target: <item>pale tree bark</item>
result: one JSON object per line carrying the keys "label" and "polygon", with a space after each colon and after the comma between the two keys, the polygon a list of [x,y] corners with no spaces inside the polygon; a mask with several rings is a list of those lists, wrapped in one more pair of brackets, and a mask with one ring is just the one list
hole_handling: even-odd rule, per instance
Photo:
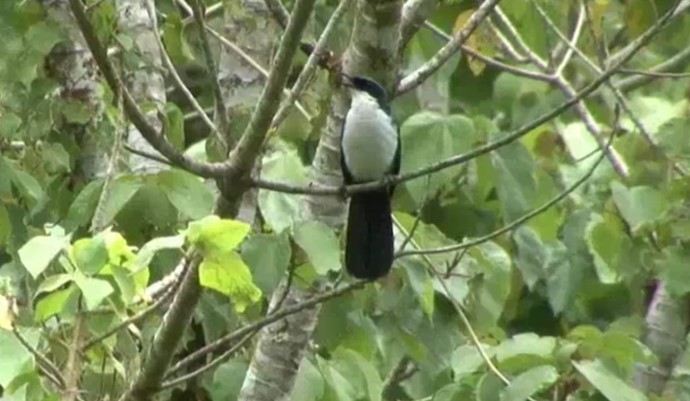
{"label": "pale tree bark", "polygon": [[[153,30],[156,29],[156,25],[149,14],[145,0],[117,0],[119,30],[124,34],[130,37],[134,46],[133,51],[137,53],[139,62],[136,69],[128,69],[124,80],[130,92],[138,103],[151,102],[156,105],[156,109],[146,112],[148,123],[160,130],[162,124],[157,115],[158,111],[163,111],[166,103],[166,96],[160,49]],[[151,159],[134,154],[129,156],[129,166],[133,172],[142,174],[154,173],[168,167]],[[155,155],[160,155],[142,136],[134,125],[129,125],[126,143],[133,149]]]}
{"label": "pale tree bark", "polygon": [[675,297],[670,294],[664,282],[660,281],[655,291],[645,319],[645,331],[643,341],[650,349],[658,359],[656,363],[644,365],[640,364],[636,368],[634,383],[636,387],[646,393],[660,394],[664,391],[678,358],[682,354],[686,347],[685,343],[688,325],[688,301],[686,297]]}
{"label": "pale tree bark", "polygon": [[98,69],[80,31],[74,22],[67,0],[43,0],[42,5],[49,20],[57,24],[65,33],[69,40],[59,44],[52,50],[47,60],[49,74],[60,84],[60,95],[64,98],[79,102],[88,110],[93,119],[85,124],[65,123],[60,126],[62,132],[75,138],[80,147],[80,153],[77,163],[78,174],[84,179],[91,179],[95,177],[104,177],[108,161],[103,151],[106,147],[106,140],[99,137],[92,129],[101,119],[102,107],[98,91]]}
{"label": "pale tree bark", "polygon": [[[317,322],[320,306],[303,311],[266,327],[261,331],[258,344],[239,396],[239,401],[280,401],[289,399],[310,339]],[[350,44],[343,60],[343,69],[350,74],[372,76],[390,89],[396,82],[398,66],[399,25],[401,4],[399,0],[381,1],[359,0]],[[332,99],[325,131],[321,137],[312,166],[312,182],[317,185],[337,186],[342,184],[339,141],[342,122],[348,107],[348,100],[340,90]],[[345,205],[339,197],[324,197],[306,196],[306,218],[321,221],[335,228],[341,227],[344,221]],[[288,307],[312,296],[312,292],[292,286],[282,304]],[[277,303],[282,298],[283,283],[274,294],[270,305]]]}

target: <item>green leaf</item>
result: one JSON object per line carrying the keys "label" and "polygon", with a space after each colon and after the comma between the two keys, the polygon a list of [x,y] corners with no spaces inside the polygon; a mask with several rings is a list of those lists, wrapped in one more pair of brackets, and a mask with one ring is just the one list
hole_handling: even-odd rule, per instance
{"label": "green leaf", "polygon": [[175,64],[186,64],[195,59],[194,55],[187,41],[187,37],[184,33],[184,26],[178,13],[169,13],[165,19],[165,22],[162,26],[162,39],[165,45],[166,50]]}
{"label": "green leaf", "polygon": [[690,257],[690,250],[681,245],[672,246],[664,248],[660,259],[658,265],[662,267],[661,272],[661,276],[669,293],[677,297],[681,297],[690,292],[690,270],[687,263]]}
{"label": "green leaf", "polygon": [[70,172],[71,168],[69,154],[61,144],[48,142],[43,145],[42,154],[43,162],[46,163],[46,170],[56,173]]}
{"label": "green leaf", "polygon": [[190,223],[186,235],[186,237],[190,244],[198,247],[205,256],[209,256],[225,254],[235,249],[244,239],[248,234],[250,230],[250,226],[246,223],[234,220],[222,219],[215,215],[211,215],[197,221]]}
{"label": "green leaf", "polygon": [[670,206],[667,200],[662,193],[653,188],[645,186],[640,186],[629,188],[614,180],[611,186],[614,201],[623,217],[630,226],[632,231],[636,232],[647,226],[658,222],[665,218]]}
{"label": "green leaf", "polygon": [[492,242],[487,242],[472,249],[468,253],[476,259],[477,263],[477,267],[482,274],[482,277],[476,289],[475,295],[476,299],[474,303],[474,316],[480,328],[485,328],[492,327],[498,320],[503,312],[505,303],[509,296],[512,277],[511,270],[511,259],[504,249]]}
{"label": "green leaf", "polygon": [[61,112],[67,122],[71,123],[84,125],[88,123],[93,116],[94,111],[90,108],[89,104],[77,99],[66,99],[61,105]]}
{"label": "green leaf", "polygon": [[184,150],[185,143],[184,120],[184,116],[182,112],[175,103],[169,102],[165,106],[166,118],[164,122],[164,132],[170,141],[178,151]]}
{"label": "green leaf", "polygon": [[556,348],[556,339],[552,337],[541,337],[533,333],[525,333],[516,335],[510,339],[503,342],[497,347],[496,352],[497,359],[502,362],[508,359],[521,355],[535,355],[544,358],[549,358]]}
{"label": "green leaf", "polygon": [[237,399],[246,375],[248,364],[245,360],[234,359],[220,365],[214,372],[211,380],[203,385],[207,389],[212,400],[232,400]]}
{"label": "green leaf", "polygon": [[11,236],[11,222],[10,217],[8,211],[4,206],[5,205],[0,204],[0,246],[4,248]]}
{"label": "green leaf", "polygon": [[491,160],[496,172],[497,181],[496,186],[503,213],[503,220],[507,223],[516,220],[532,210],[537,196],[537,185],[532,158],[528,150],[519,141],[500,148],[495,152],[491,153]]}
{"label": "green leaf", "polygon": [[8,110],[3,110],[3,112],[0,116],[0,137],[6,138],[11,140],[20,137],[19,133],[19,129],[21,125],[22,121],[20,117]]}
{"label": "green leaf", "polygon": [[[268,224],[274,231],[279,233],[303,220],[303,196],[287,194],[269,190],[259,189],[259,205],[262,215]],[[306,185],[309,181],[307,177],[307,171],[295,149],[286,149],[286,144],[278,150],[265,156],[262,161],[262,178],[291,182],[298,184]]]}
{"label": "green leaf", "polygon": [[206,184],[198,177],[181,170],[166,170],[157,175],[156,180],[168,199],[180,213],[191,219],[200,219],[211,214],[214,201],[212,192]]}
{"label": "green leaf", "polygon": [[7,175],[12,183],[26,199],[36,202],[42,199],[44,195],[43,189],[40,183],[32,176],[19,168],[11,161],[0,156],[0,171]]}
{"label": "green leaf", "polygon": [[592,255],[597,274],[600,282],[604,284],[613,284],[619,282],[622,278],[619,272],[619,266],[621,255],[624,232],[618,220],[611,217],[605,218],[597,214],[592,214],[591,220],[586,229],[585,239],[587,243],[589,250]]}
{"label": "green leaf", "polygon": [[64,38],[57,26],[51,25],[45,22],[39,22],[39,23],[32,25],[29,29],[25,37],[26,41],[26,44],[43,55],[47,55],[54,46],[56,44]]}
{"label": "green leaf", "polygon": [[[13,380],[27,369],[33,369],[33,357],[29,350],[20,342],[12,332],[0,330],[0,355],[3,355],[0,359],[0,386],[6,389]],[[21,334],[35,350],[40,338],[40,332],[36,330],[26,331],[21,329]]]}
{"label": "green leaf", "polygon": [[101,218],[101,222],[104,226],[109,225],[112,221],[127,203],[137,192],[143,184],[141,177],[129,176],[122,176],[113,181],[108,191],[108,195],[105,199]]}
{"label": "green leaf", "polygon": [[49,265],[67,244],[69,239],[51,236],[37,236],[32,238],[18,250],[20,260],[29,273],[35,278],[39,276]]}
{"label": "green leaf", "polygon": [[293,236],[295,241],[305,252],[309,260],[318,274],[324,275],[331,271],[337,271],[341,269],[340,256],[340,249],[338,240],[333,231],[330,227],[318,221],[307,221],[295,227]]}
{"label": "green leaf", "polygon": [[476,396],[477,401],[500,401],[500,396],[502,391],[506,386],[497,376],[490,372],[483,374],[477,385]]}
{"label": "green leaf", "polygon": [[52,316],[61,314],[64,310],[72,294],[74,293],[75,289],[71,284],[69,287],[63,290],[54,291],[43,297],[36,303],[35,312],[35,320],[39,322],[45,321]]}
{"label": "green leaf", "polygon": [[34,295],[34,299],[43,293],[51,293],[61,287],[65,284],[72,281],[72,276],[68,274],[57,274],[49,276],[41,282]]}
{"label": "green leaf", "polygon": [[514,240],[517,246],[517,256],[516,265],[522,274],[522,277],[530,290],[533,290],[536,283],[545,276],[545,269],[548,256],[548,252],[545,248],[539,235],[532,228],[525,226],[521,226],[516,231],[514,235]]}
{"label": "green leaf", "polygon": [[138,252],[131,268],[133,272],[136,272],[147,267],[157,252],[162,250],[171,249],[181,249],[184,244],[184,236],[180,235],[174,235],[176,236],[156,237],[144,244]]}
{"label": "green leaf", "polygon": [[[462,115],[445,115],[427,111],[423,111],[409,117],[400,128],[402,148],[402,172],[409,172],[446,158],[466,152],[473,148],[478,139],[472,120]],[[405,184],[417,206],[427,198],[427,193],[432,196],[444,186],[453,183],[452,179],[460,173],[462,167],[458,166],[432,174],[429,179],[425,178],[416,179]]]}
{"label": "green leaf", "polygon": [[592,361],[574,361],[572,362],[576,369],[598,390],[610,401],[647,401],[647,397],[643,393],[627,384],[626,382],[618,377],[598,360]]}
{"label": "green leaf", "polygon": [[108,260],[108,252],[106,248],[105,242],[102,237],[97,237],[93,238],[86,238],[78,240],[73,244],[70,251],[70,255],[79,270],[86,275],[93,275],[98,273],[104,267]]}
{"label": "green leaf", "polygon": [[[455,381],[459,381],[463,378],[476,372],[476,371],[485,364],[484,360],[474,345],[462,345],[455,350],[451,358],[451,365],[454,375]],[[489,358],[493,358],[495,354],[495,348],[486,344],[482,344],[483,349]]]}
{"label": "green leaf", "polygon": [[[434,301],[435,295],[433,283],[427,270],[427,264],[420,258],[405,258],[406,260],[401,261],[401,265],[404,267],[407,274],[408,282],[417,297],[417,298],[422,309],[427,316],[432,317],[434,310]],[[445,295],[445,289],[441,292]]]}
{"label": "green leaf", "polygon": [[85,303],[88,310],[92,310],[99,306],[114,290],[108,281],[104,280],[85,276],[77,271],[73,276],[74,281],[83,294]]}
{"label": "green leaf", "polygon": [[264,234],[254,235],[245,241],[242,246],[242,258],[250,268],[255,279],[256,284],[264,294],[271,294],[278,285],[289,265],[292,252],[288,236],[284,234]]}
{"label": "green leaf", "polygon": [[70,206],[65,221],[64,226],[68,231],[72,231],[79,227],[87,225],[91,220],[103,187],[103,180],[95,180],[87,184],[79,193]]}
{"label": "green leaf", "polygon": [[261,298],[262,294],[259,288],[254,285],[250,271],[236,252],[228,252],[218,257],[208,257],[201,263],[199,273],[201,285],[215,290],[229,296],[233,302],[234,309],[238,313],[243,313],[249,305],[258,302]]}
{"label": "green leaf", "polygon": [[305,358],[300,365],[294,387],[292,391],[290,401],[319,401],[323,399],[326,385],[323,377],[318,369],[312,363],[309,359]]}
{"label": "green leaf", "polygon": [[524,401],[537,392],[545,390],[552,385],[558,380],[559,376],[558,372],[555,367],[548,365],[533,368],[521,374],[512,380],[510,384],[501,392],[500,401]]}

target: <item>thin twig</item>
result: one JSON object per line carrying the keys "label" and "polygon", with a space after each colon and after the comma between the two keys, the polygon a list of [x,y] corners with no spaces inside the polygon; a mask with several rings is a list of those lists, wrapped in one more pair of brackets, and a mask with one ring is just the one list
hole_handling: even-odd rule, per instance
{"label": "thin twig", "polygon": [[[458,251],[470,248],[491,240],[518,227],[533,218],[543,213],[563,200],[583,184],[590,178],[605,156],[607,152],[603,151],[597,160],[586,173],[570,186],[560,193],[539,207],[508,224],[484,236],[458,244],[447,246],[434,248],[410,250],[398,252],[396,258],[414,255],[427,255]],[[605,146],[610,147],[618,131],[618,112],[616,116],[611,134]]]}
{"label": "thin twig", "polygon": [[166,293],[149,306],[132,316],[124,320],[104,333],[99,335],[96,337],[89,340],[83,345],[82,352],[101,342],[107,338],[115,334],[119,331],[133,324],[135,324],[143,320],[159,308],[158,307],[171,298],[174,293],[177,286],[173,285],[167,289]]}
{"label": "thin twig", "polygon": [[299,75],[282,107],[278,111],[274,117],[272,124],[273,127],[277,127],[289,113],[290,109],[307,85],[317,65],[321,55],[324,51],[328,42],[338,23],[353,0],[341,0],[339,4],[331,16],[320,37],[315,47],[312,51],[307,61]]}
{"label": "thin twig", "polygon": [[218,134],[219,131],[215,125],[206,114],[203,109],[189,89],[188,89],[179,75],[164,45],[158,28],[154,2],[148,1],[145,3],[147,4],[146,8],[153,25],[151,30],[159,47],[162,58],[165,65],[176,86],[183,94],[194,110],[196,110],[200,117],[206,125],[214,133]]}
{"label": "thin twig", "polygon": [[429,60],[417,69],[402,79],[394,94],[399,95],[408,91],[418,86],[441,67],[448,59],[455,54],[484,19],[488,16],[491,11],[501,0],[485,0],[477,9],[468,20],[464,27],[454,35],[452,40],[445,45]]}
{"label": "thin twig", "polygon": [[57,366],[49,359],[32,346],[23,336],[16,327],[13,327],[13,333],[18,340],[36,359],[39,365],[44,370],[44,374],[60,389],[65,389],[66,385],[66,380]]}
{"label": "thin twig", "polygon": [[287,316],[295,314],[329,300],[343,295],[352,291],[363,287],[368,282],[364,281],[356,281],[340,288],[325,292],[298,304],[292,305],[278,311],[260,320],[240,328],[231,333],[220,338],[208,344],[189,355],[177,363],[169,369],[168,375],[171,375],[208,354],[216,351],[222,348],[227,344],[245,336],[247,334],[258,330]]}
{"label": "thin twig", "polygon": [[257,330],[247,334],[228,350],[208,363],[197,369],[191,372],[171,380],[163,382],[158,390],[161,391],[177,386],[195,378],[204,373],[216,367],[222,363],[235,353],[249,340],[259,331]]}

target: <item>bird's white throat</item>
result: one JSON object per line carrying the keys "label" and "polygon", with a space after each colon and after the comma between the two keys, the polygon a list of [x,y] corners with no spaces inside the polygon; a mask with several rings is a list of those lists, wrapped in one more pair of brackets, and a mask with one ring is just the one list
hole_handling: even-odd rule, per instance
{"label": "bird's white throat", "polygon": [[365,92],[353,90],[351,106],[346,116],[342,140],[342,150],[346,164],[351,175],[357,181],[372,181],[380,179],[389,172],[398,146],[398,139],[397,128],[389,115],[381,109],[376,99]]}

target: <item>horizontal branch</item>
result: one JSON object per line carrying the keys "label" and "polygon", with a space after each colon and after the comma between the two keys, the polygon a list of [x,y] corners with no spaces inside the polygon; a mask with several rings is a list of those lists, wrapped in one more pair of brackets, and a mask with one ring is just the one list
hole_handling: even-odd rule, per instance
{"label": "horizontal branch", "polygon": [[240,328],[229,334],[224,336],[205,346],[200,348],[177,363],[170,369],[166,375],[168,377],[208,354],[216,351],[224,347],[225,345],[241,338],[248,334],[256,331],[287,316],[295,314],[329,300],[363,287],[368,282],[364,281],[356,281],[340,288],[323,293],[305,301],[285,308],[267,316],[260,320]]}
{"label": "horizontal branch", "polygon": [[515,220],[509,224],[484,236],[458,244],[435,248],[423,249],[404,250],[396,254],[396,258],[399,258],[412,255],[426,255],[460,251],[469,248],[476,246],[489,241],[503,234],[511,231],[537,216],[545,212],[563,200],[583,184],[590,178],[607,154],[606,150],[610,147],[618,131],[618,114],[614,123],[614,127],[604,148],[601,154],[588,171],[574,183],[556,196],[539,207]]}

